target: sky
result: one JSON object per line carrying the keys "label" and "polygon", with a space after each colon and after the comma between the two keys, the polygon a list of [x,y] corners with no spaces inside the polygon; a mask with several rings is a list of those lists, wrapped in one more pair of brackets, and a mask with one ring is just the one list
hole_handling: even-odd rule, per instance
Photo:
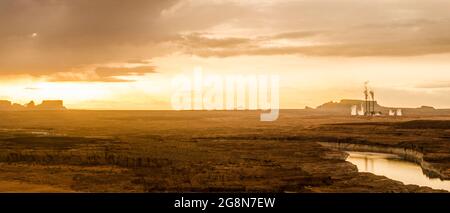
{"label": "sky", "polygon": [[129,0],[1,0],[0,8],[0,98],[23,104],[32,100],[63,99],[67,107],[79,109],[171,109],[171,83],[174,77],[182,73],[189,75],[195,67],[202,67],[204,74],[227,75],[253,75],[276,74],[280,77],[280,108],[302,108],[306,106],[315,107],[323,103],[343,99],[362,99],[364,82],[369,81],[380,105],[402,107],[416,107],[427,105],[450,109],[450,1],[442,0],[269,0]]}

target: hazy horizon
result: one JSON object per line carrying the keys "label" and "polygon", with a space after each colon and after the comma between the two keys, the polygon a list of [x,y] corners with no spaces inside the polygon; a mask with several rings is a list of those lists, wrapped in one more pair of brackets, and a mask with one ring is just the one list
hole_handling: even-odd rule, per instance
{"label": "hazy horizon", "polygon": [[[159,108],[149,109],[141,108],[143,109],[135,108],[120,108],[116,107],[110,108],[74,108],[68,107],[67,110],[77,110],[108,111],[179,111],[179,110],[167,108]],[[343,98],[343,99],[336,101],[328,101],[316,106],[306,106],[302,108],[284,108],[280,107],[280,110],[303,110],[307,107],[309,107],[315,109],[323,104],[330,103],[328,102],[333,102],[337,103],[341,101],[342,100],[352,100],[365,101],[362,99],[349,99]],[[412,109],[424,107],[432,107],[438,110],[450,110],[450,108],[438,108],[434,106],[430,105],[422,104],[422,105],[414,107],[399,107],[402,108],[407,108]],[[204,109],[191,109],[187,111],[229,111],[231,110],[223,109],[216,109],[212,110]],[[38,104],[42,102],[37,102],[34,100],[30,100],[30,101],[22,103],[13,102],[11,101],[12,104],[19,104],[23,106],[25,106],[32,101],[36,104]],[[235,109],[238,111],[263,111],[265,110],[259,109]],[[393,106],[385,105],[378,103],[380,106],[390,108],[397,108],[397,106]],[[67,107],[66,103],[64,106]],[[7,100],[5,101],[9,101],[11,100]]]}

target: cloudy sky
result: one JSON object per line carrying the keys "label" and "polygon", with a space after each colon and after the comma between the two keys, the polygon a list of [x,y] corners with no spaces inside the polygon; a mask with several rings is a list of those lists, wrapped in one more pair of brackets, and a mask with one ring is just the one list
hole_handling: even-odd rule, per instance
{"label": "cloudy sky", "polygon": [[302,108],[306,106],[316,106],[328,101],[346,98],[362,98],[363,83],[369,79],[381,105],[417,107],[421,104],[450,109],[450,1],[440,0],[246,0],[130,0],[0,0],[0,99],[8,99],[22,104],[32,100],[63,99],[69,108],[98,109],[170,109],[171,81],[178,73],[189,73],[196,67],[202,67],[205,73],[222,74],[260,74],[277,73],[281,79],[281,108]]}

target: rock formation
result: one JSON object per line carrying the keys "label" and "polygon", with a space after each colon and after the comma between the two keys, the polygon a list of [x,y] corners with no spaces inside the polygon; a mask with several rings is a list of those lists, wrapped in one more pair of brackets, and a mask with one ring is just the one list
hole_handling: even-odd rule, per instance
{"label": "rock formation", "polygon": [[66,108],[64,105],[62,100],[44,100],[41,104],[37,105],[35,105],[34,101],[30,101],[28,104],[22,105],[15,103],[10,102],[12,101],[4,100],[0,100],[0,111],[16,111],[37,110],[65,110]]}
{"label": "rock formation", "polygon": [[[423,106],[416,108],[408,108],[388,107],[379,105],[377,101],[368,101],[374,107],[374,111],[386,116],[393,115],[401,116],[402,115],[442,115],[450,113],[450,109],[436,109],[430,106]],[[360,115],[360,111],[364,106],[364,100],[356,100],[344,99],[338,102],[328,102],[317,107],[314,111],[320,113],[324,113],[338,115]],[[356,108],[353,106],[357,106]]]}

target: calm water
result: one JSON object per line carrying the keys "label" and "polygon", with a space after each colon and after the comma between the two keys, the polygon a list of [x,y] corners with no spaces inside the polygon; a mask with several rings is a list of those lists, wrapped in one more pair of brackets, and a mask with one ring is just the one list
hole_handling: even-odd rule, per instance
{"label": "calm water", "polygon": [[399,156],[395,155],[379,153],[361,152],[346,152],[350,154],[347,160],[358,167],[359,172],[369,172],[378,175],[385,176],[391,179],[395,180],[400,181],[406,184],[412,184],[422,186],[426,186],[430,187],[434,189],[441,189],[445,190],[450,191],[450,181],[443,181],[439,179],[431,179],[426,176],[422,171],[421,167],[414,163],[403,160]]}

